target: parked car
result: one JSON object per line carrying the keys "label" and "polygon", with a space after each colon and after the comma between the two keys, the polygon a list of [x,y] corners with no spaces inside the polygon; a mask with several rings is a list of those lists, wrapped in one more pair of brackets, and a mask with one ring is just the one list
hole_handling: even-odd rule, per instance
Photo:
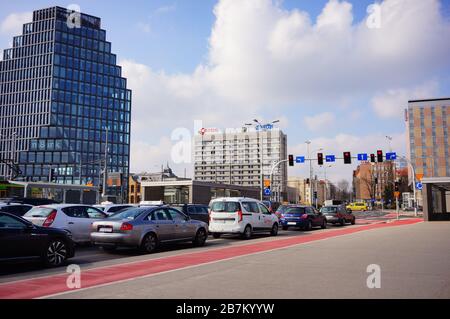
{"label": "parked car", "polygon": [[352,211],[367,211],[368,209],[368,207],[366,203],[362,202],[356,202],[354,203],[350,203],[350,204],[346,206],[346,208]]}
{"label": "parked car", "polygon": [[138,248],[147,253],[151,253],[155,251],[159,245],[164,243],[190,241],[196,246],[202,246],[206,243],[208,225],[202,221],[194,220],[180,212],[179,210],[165,206],[149,206],[145,207],[131,208],[113,215],[101,221],[94,222],[92,226],[91,240],[93,244],[103,247],[107,250],[111,250],[121,246]]}
{"label": "parked car", "polygon": [[277,209],[275,213],[278,218],[281,219],[282,215],[290,206],[291,205],[280,205]]}
{"label": "parked car", "polygon": [[11,198],[7,198],[0,200],[3,202],[8,203],[6,202],[15,203],[25,204],[29,205],[34,206],[44,205],[59,204],[58,202],[51,199],[43,198],[31,198],[17,197],[13,197]]}
{"label": "parked car", "polygon": [[71,204],[60,204],[54,205],[36,206],[24,215],[24,218],[36,225],[44,227],[52,227],[62,229],[68,232],[76,243],[90,242],[90,236],[92,223],[98,220],[104,219],[108,216],[98,209],[87,205]]}
{"label": "parked car", "polygon": [[0,212],[10,213],[17,216],[22,216],[26,213],[31,209],[34,207],[32,205],[9,202],[4,203],[0,202]]}
{"label": "parked car", "polygon": [[324,215],[311,206],[294,206],[292,205],[287,208],[282,215],[280,222],[283,230],[288,230],[289,227],[297,227],[303,230],[310,230],[314,227],[320,227],[324,230],[327,226],[327,221]]}
{"label": "parked car", "polygon": [[66,260],[73,257],[75,253],[73,242],[65,231],[53,228],[35,226],[30,222],[20,217],[8,213],[0,212],[0,261],[4,262],[29,260],[40,260],[47,266],[59,266],[64,264]]}
{"label": "parked car", "polygon": [[195,220],[199,220],[209,224],[209,214],[208,207],[207,205],[191,204],[172,204],[174,205],[170,205],[170,206],[179,210],[184,214]]}
{"label": "parked car", "polygon": [[218,238],[223,234],[239,234],[245,239],[251,238],[253,233],[260,232],[268,232],[275,237],[278,233],[279,222],[277,216],[269,211],[267,207],[260,201],[249,198],[237,197],[239,198],[219,198],[211,201],[210,206],[210,219],[209,230],[214,238]]}
{"label": "parked car", "polygon": [[92,206],[100,210],[109,216],[120,211],[124,209],[135,207],[134,205],[130,204],[101,204]]}
{"label": "parked car", "polygon": [[343,205],[334,205],[332,206],[325,206],[321,208],[320,212],[324,215],[327,220],[328,223],[337,224],[341,224],[339,225],[343,226],[347,223],[351,223],[353,226],[355,223],[356,217],[353,215],[351,210],[347,210],[345,206]]}

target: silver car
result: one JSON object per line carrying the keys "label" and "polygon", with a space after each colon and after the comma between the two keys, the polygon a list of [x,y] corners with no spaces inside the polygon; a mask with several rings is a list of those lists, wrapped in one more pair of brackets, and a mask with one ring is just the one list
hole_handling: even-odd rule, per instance
{"label": "silver car", "polygon": [[171,242],[191,241],[196,246],[203,246],[207,238],[208,230],[208,225],[203,222],[191,219],[177,210],[169,207],[153,206],[147,206],[147,207],[131,208],[113,215],[101,221],[94,222],[92,226],[91,240],[94,244],[102,247],[106,250],[112,250],[119,246],[134,247],[138,248],[145,252],[150,253],[154,252],[160,244]]}

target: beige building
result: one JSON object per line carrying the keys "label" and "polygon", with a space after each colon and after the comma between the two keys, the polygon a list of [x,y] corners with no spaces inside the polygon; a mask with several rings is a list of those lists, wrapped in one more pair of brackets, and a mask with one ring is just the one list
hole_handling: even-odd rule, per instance
{"label": "beige building", "polygon": [[324,201],[329,198],[329,182],[322,180],[312,180],[312,183],[307,183],[307,179],[297,177],[293,177],[288,179],[288,187],[293,188],[297,190],[298,197],[298,201],[295,203],[300,203],[306,205],[311,205],[311,192],[317,192],[317,202],[319,205],[323,205]]}

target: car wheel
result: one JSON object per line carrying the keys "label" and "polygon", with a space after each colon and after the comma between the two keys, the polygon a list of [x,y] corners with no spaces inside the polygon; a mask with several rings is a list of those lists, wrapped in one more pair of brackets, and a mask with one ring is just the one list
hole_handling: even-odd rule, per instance
{"label": "car wheel", "polygon": [[345,219],[342,219],[340,222],[341,227],[342,226],[345,226]]}
{"label": "car wheel", "polygon": [[271,236],[277,236],[278,234],[278,224],[275,223],[272,228],[271,231]]}
{"label": "car wheel", "polygon": [[308,221],[306,226],[304,228],[305,231],[310,231],[312,229],[312,225],[311,221]]}
{"label": "car wheel", "polygon": [[207,235],[206,231],[202,228],[198,230],[195,238],[193,242],[194,246],[199,247],[204,246],[205,243],[208,235]]}
{"label": "car wheel", "polygon": [[252,230],[250,225],[247,225],[245,228],[243,235],[242,233],[242,238],[245,239],[250,239],[252,236]]}
{"label": "car wheel", "polygon": [[222,236],[221,235],[220,233],[214,233],[212,234],[213,238],[218,239]]}
{"label": "car wheel", "polygon": [[327,221],[325,220],[323,220],[323,222],[321,226],[322,229],[326,229],[327,227]]}
{"label": "car wheel", "polygon": [[153,253],[156,249],[158,244],[156,235],[152,233],[148,234],[144,237],[144,238],[141,245],[141,250],[146,253]]}
{"label": "car wheel", "polygon": [[288,226],[282,226],[282,229],[286,231],[287,229],[288,231]]}
{"label": "car wheel", "polygon": [[57,239],[58,240],[52,240],[48,245],[43,257],[44,262],[46,266],[55,267],[62,265],[66,260],[67,258],[67,246],[65,242],[61,240]]}
{"label": "car wheel", "polygon": [[351,222],[351,225],[355,225],[356,221],[355,223],[355,218],[353,218]]}

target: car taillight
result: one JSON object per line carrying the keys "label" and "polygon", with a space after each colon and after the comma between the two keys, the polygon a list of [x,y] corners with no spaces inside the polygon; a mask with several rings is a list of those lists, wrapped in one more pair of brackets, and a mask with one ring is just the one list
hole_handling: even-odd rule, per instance
{"label": "car taillight", "polygon": [[133,229],[133,225],[129,223],[123,223],[121,226],[120,230],[123,231],[131,231]]}
{"label": "car taillight", "polygon": [[307,219],[308,217],[308,215],[306,214],[304,214],[300,217],[303,219]]}
{"label": "car taillight", "polygon": [[54,221],[56,217],[57,213],[56,209],[55,211],[54,209],[47,217],[42,226],[45,227],[50,227]]}
{"label": "car taillight", "polygon": [[280,217],[283,218],[286,216],[284,214],[280,214]]}
{"label": "car taillight", "polygon": [[238,222],[242,222],[243,218],[243,214],[242,211],[237,211],[238,215]]}

